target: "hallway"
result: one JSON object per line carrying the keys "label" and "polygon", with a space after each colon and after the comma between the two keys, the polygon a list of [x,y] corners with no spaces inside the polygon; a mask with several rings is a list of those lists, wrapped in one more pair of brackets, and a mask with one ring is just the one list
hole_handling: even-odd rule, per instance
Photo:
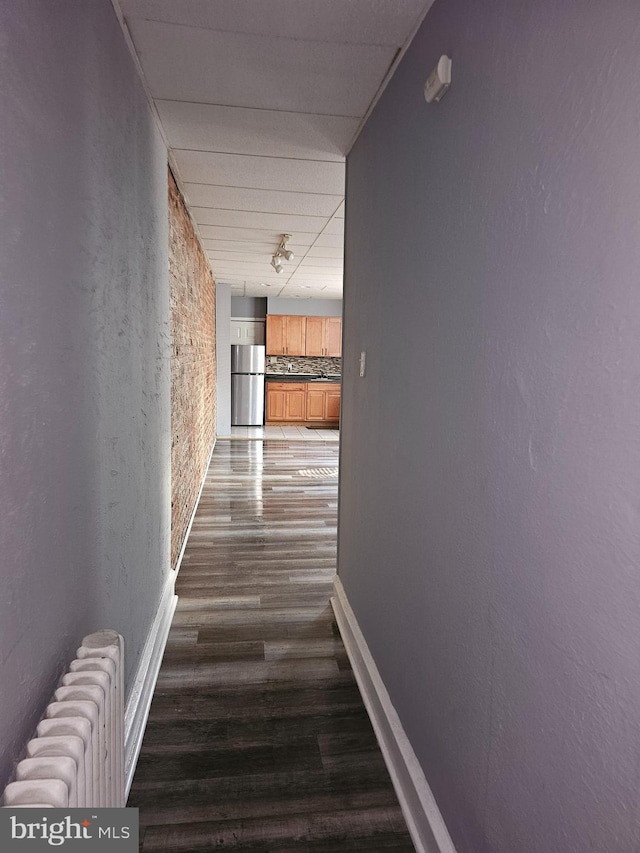
{"label": "hallway", "polygon": [[338,442],[218,440],[175,588],[180,598],[173,623],[128,804],[140,808],[142,851],[187,851],[225,849],[271,853],[359,851],[414,851],[398,803],[335,625],[330,602],[336,555]]}

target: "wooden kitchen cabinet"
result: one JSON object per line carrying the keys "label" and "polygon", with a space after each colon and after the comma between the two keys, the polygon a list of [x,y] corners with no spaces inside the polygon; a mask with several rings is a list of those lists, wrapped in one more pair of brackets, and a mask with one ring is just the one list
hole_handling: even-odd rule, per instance
{"label": "wooden kitchen cabinet", "polygon": [[306,317],[306,356],[318,356],[333,357],[341,355],[342,330],[342,319],[335,317]]}
{"label": "wooden kitchen cabinet", "polygon": [[306,399],[307,399],[306,414],[307,421],[321,421],[325,420],[325,405],[326,393],[313,387],[311,390],[307,390]]}
{"label": "wooden kitchen cabinet", "polygon": [[306,320],[305,316],[285,315],[271,315],[266,316],[266,355],[289,355],[302,356],[306,354],[305,346],[306,336]]}
{"label": "wooden kitchen cabinet", "polygon": [[320,356],[324,355],[324,345],[325,336],[324,331],[325,327],[324,318],[320,317],[306,317],[306,356]]}
{"label": "wooden kitchen cabinet", "polygon": [[286,422],[291,423],[316,423],[320,422],[338,424],[340,416],[340,384],[333,382],[308,382],[304,383],[292,382],[279,382],[269,380],[267,384],[266,401],[266,423]]}
{"label": "wooden kitchen cabinet", "polygon": [[268,387],[266,397],[266,422],[279,421],[285,420],[286,391]]}
{"label": "wooden kitchen cabinet", "polygon": [[282,421],[304,421],[306,417],[306,383],[276,382],[269,381],[267,385],[266,404],[266,423]]}
{"label": "wooden kitchen cabinet", "polygon": [[339,357],[342,353],[342,319],[338,317],[325,318],[325,346],[326,350],[325,355],[332,357]]}
{"label": "wooden kitchen cabinet", "polygon": [[340,415],[340,386],[335,383],[307,383],[307,388],[306,421],[331,421],[338,422]]}
{"label": "wooden kitchen cabinet", "polygon": [[340,417],[340,412],[341,400],[340,389],[335,390],[335,385],[333,390],[326,392],[325,412],[326,420],[333,421],[339,421]]}
{"label": "wooden kitchen cabinet", "polygon": [[286,396],[285,415],[285,420],[306,420],[306,392],[301,389],[296,391],[288,391]]}
{"label": "wooden kitchen cabinet", "polygon": [[338,317],[308,317],[292,315],[266,315],[266,355],[280,355],[341,357],[342,329],[342,320]]}

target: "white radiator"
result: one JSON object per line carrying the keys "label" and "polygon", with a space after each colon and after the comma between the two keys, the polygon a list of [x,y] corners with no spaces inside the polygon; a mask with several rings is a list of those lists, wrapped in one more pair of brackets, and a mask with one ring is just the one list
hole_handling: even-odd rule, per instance
{"label": "white radiator", "polygon": [[7,785],[3,798],[5,807],[123,807],[125,803],[124,746],[124,640],[116,631],[105,630],[86,636],[77,652],[77,659],[71,663],[37,728],[36,736],[26,746],[26,756],[16,767],[15,780]]}

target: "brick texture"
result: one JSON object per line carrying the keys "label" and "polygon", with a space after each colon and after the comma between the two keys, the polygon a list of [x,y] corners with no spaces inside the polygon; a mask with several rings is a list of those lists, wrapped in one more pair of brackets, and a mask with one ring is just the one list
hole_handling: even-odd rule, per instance
{"label": "brick texture", "polygon": [[216,433],[215,283],[207,260],[198,241],[173,175],[169,172],[169,272],[170,276],[172,356],[171,364],[172,492],[172,532],[171,553],[172,567],[176,565]]}

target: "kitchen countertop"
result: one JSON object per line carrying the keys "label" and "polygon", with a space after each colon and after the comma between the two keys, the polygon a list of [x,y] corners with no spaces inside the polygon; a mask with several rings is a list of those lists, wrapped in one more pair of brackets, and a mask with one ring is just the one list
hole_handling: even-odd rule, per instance
{"label": "kitchen countertop", "polygon": [[325,375],[315,374],[295,374],[291,373],[281,374],[273,374],[267,373],[265,376],[266,381],[291,382],[309,382],[313,381],[322,382],[341,383],[341,376],[336,374]]}

